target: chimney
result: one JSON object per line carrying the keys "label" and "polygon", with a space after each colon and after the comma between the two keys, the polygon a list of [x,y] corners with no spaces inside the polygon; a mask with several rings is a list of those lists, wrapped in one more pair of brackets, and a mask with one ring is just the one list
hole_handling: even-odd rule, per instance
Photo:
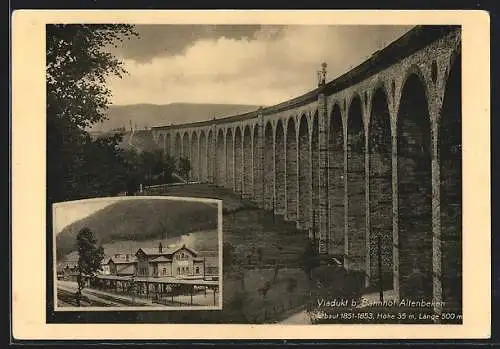
{"label": "chimney", "polygon": [[163,249],[163,247],[161,242],[160,240],[158,248],[160,255],[162,253]]}

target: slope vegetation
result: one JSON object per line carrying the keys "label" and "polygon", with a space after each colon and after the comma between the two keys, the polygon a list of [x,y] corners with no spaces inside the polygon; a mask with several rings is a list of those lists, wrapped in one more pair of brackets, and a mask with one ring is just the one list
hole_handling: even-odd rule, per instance
{"label": "slope vegetation", "polygon": [[142,241],[154,239],[164,239],[177,237],[192,232],[217,229],[217,205],[197,202],[150,199],[136,199],[130,200],[118,201],[86,217],[67,226],[56,237],[57,256],[63,256],[75,249],[76,236],[81,228],[88,227],[95,233],[101,244],[105,244],[116,241],[127,240]]}

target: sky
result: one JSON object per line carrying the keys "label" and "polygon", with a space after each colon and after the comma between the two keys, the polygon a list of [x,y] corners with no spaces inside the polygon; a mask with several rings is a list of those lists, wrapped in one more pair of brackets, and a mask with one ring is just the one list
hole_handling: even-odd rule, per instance
{"label": "sky", "polygon": [[136,25],[140,37],[127,40],[111,52],[124,61],[128,74],[121,79],[112,77],[107,81],[113,93],[112,104],[123,105],[145,103],[154,104],[183,103],[225,103],[269,106],[294,98],[317,87],[317,74],[322,62],[327,63],[327,81],[332,80],[361,63],[373,54],[410,30],[412,26],[324,26],[304,25],[284,26],[235,25]]}
{"label": "sky", "polygon": [[110,199],[108,200],[92,200],[86,201],[86,200],[74,202],[70,202],[58,204],[54,209],[54,216],[53,223],[55,234],[59,234],[64,228],[72,223],[84,218],[116,202],[116,200]]}
{"label": "sky", "polygon": [[[54,208],[53,217],[53,227],[56,235],[60,233],[65,227],[77,221],[87,217],[96,212],[104,208],[117,202],[117,198],[99,198],[95,199],[85,199],[74,201],[58,203]],[[210,203],[202,203],[213,208],[214,204]]]}

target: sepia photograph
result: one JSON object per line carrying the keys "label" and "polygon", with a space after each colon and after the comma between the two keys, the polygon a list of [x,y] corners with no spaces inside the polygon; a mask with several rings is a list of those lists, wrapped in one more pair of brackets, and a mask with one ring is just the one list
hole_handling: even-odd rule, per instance
{"label": "sepia photograph", "polygon": [[[418,16],[390,20],[391,16],[365,22],[359,17],[311,17],[307,20],[290,13],[271,18],[269,13],[252,14],[192,13],[178,18],[152,11],[150,17],[109,17],[61,16],[40,20],[43,76],[43,137],[41,143],[43,170],[44,217],[35,221],[44,224],[40,262],[48,273],[41,274],[44,322],[51,325],[106,324],[190,325],[213,325],[206,335],[215,337],[218,328],[229,336],[268,335],[316,336],[325,329],[350,329],[349,325],[373,325],[382,330],[398,325],[432,330],[475,323],[474,313],[484,314],[478,292],[471,296],[470,286],[481,284],[483,269],[471,272],[472,263],[486,248],[484,236],[489,235],[483,202],[487,157],[471,159],[471,154],[487,154],[485,124],[470,121],[488,94],[472,97],[464,91],[483,75],[469,72],[471,60],[461,58],[474,51],[473,20]],[[241,325],[232,331],[222,325]],[[342,335],[334,331],[328,337]]]}
{"label": "sepia photograph", "polygon": [[218,205],[216,201],[174,200],[168,197],[156,198],[135,198],[129,200],[112,198],[80,200],[55,204],[53,214],[54,218],[55,262],[56,275],[55,292],[55,310],[139,310],[143,307],[156,310],[209,308],[220,309],[220,286],[221,280],[219,247],[222,240],[218,226]]}

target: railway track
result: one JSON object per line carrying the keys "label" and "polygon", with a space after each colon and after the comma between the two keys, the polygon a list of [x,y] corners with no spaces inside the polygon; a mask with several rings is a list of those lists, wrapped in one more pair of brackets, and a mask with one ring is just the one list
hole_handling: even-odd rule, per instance
{"label": "railway track", "polygon": [[[67,290],[61,289],[57,289],[57,295],[58,301],[60,301],[64,304],[61,306],[66,306],[79,307],[76,301],[74,292],[71,292]],[[94,299],[90,299],[83,294],[80,307],[97,306],[103,307],[107,307],[112,306],[107,302],[102,302],[98,300]]]}
{"label": "railway track", "polygon": [[[88,289],[84,289],[82,297],[82,304],[86,304],[86,306],[102,306],[106,307],[121,306],[142,306],[147,304],[140,302],[133,302],[130,300],[122,298],[118,296],[108,295]],[[72,306],[77,306],[75,299],[75,290],[71,290],[62,288],[58,288],[58,298]]]}

